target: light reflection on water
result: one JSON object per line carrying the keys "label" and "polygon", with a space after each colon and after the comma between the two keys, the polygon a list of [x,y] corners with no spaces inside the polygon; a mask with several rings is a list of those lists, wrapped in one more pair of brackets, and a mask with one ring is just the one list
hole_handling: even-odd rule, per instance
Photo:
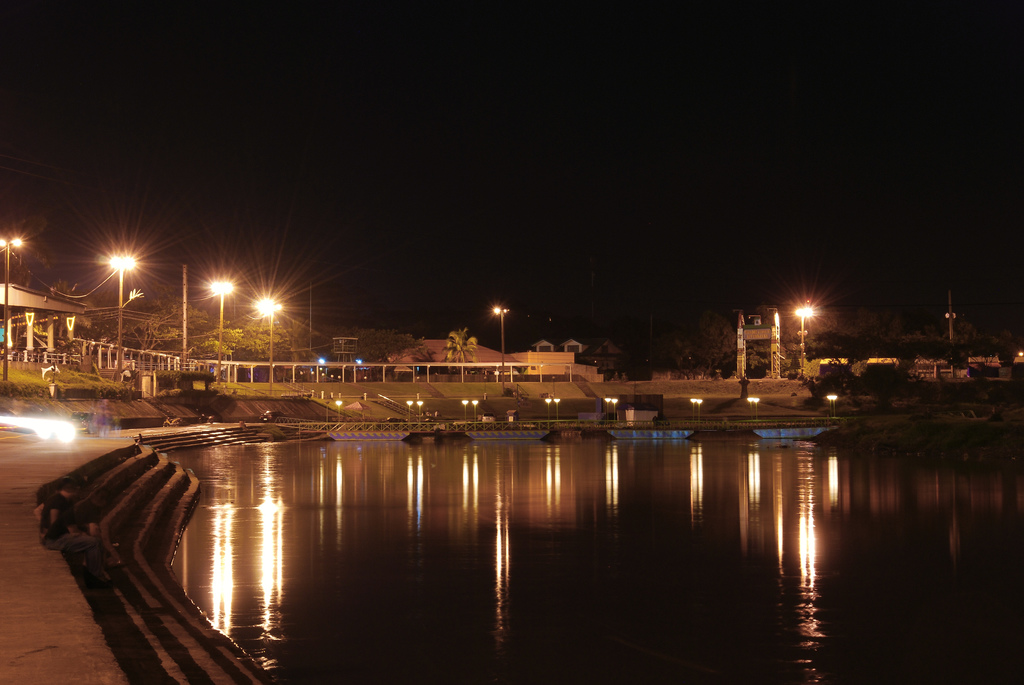
{"label": "light reflection on water", "polygon": [[[998,592],[998,603],[1020,614],[1021,592],[1006,557],[1021,561],[1021,474],[1011,466],[935,464],[844,455],[802,443],[735,439],[716,441],[538,443],[316,443],[237,446],[174,454],[201,477],[204,494],[173,565],[186,590],[216,626],[256,656],[283,682],[322,682],[337,677],[359,682],[562,682],[583,677],[593,682],[854,682],[869,675],[874,682],[904,682],[912,674],[956,673],[949,656],[912,638],[921,614],[960,633],[941,609],[964,593]],[[970,568],[986,580],[957,575],[969,553]]]}

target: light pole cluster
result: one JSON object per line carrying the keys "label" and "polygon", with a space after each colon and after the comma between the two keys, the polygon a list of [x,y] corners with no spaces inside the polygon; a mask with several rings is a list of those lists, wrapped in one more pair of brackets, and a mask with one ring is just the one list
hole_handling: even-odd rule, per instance
{"label": "light pole cluster", "polygon": [[805,339],[806,333],[805,324],[806,318],[810,317],[815,313],[808,302],[808,305],[797,310],[796,313],[800,318],[800,374],[802,378],[805,374],[806,366],[806,360]]}
{"label": "light pole cluster", "polygon": [[117,375],[119,379],[123,368],[124,357],[123,352],[123,311],[124,303],[123,299],[124,279],[124,271],[135,268],[135,261],[132,257],[126,256],[114,257],[110,260],[110,265],[119,272],[118,328],[117,349],[117,363],[116,367]]}
{"label": "light pole cluster", "polygon": [[692,398],[690,399],[692,410],[692,418],[699,421],[700,419],[700,410],[703,399],[697,398]]}
{"label": "light pole cluster", "polygon": [[[611,414],[611,420],[617,420],[616,407],[618,402],[618,398],[605,398],[606,414]],[[611,412],[607,411],[609,404],[611,407]]]}
{"label": "light pole cluster", "polygon": [[273,396],[274,370],[274,337],[273,332],[274,314],[282,308],[281,304],[277,303],[271,299],[266,298],[261,300],[257,304],[257,311],[263,316],[269,317],[270,323],[269,366],[269,392]]}
{"label": "light pole cluster", "polygon": [[210,285],[215,295],[219,295],[220,299],[220,312],[218,334],[217,382],[221,382],[222,351],[223,347],[224,300],[225,295],[230,294],[233,290],[233,284],[225,281],[218,281]]}
{"label": "light pole cluster", "polygon": [[9,355],[8,342],[11,338],[10,334],[9,297],[10,269],[10,251],[12,247],[21,247],[22,241],[16,238],[11,240],[0,239],[0,246],[5,250],[5,276],[4,299],[4,320],[2,328],[3,334],[3,380],[7,382],[8,378]]}
{"label": "light pole cluster", "polygon": [[505,315],[509,310],[506,308],[500,307],[496,307],[492,310],[494,314],[499,316],[500,320],[501,350],[501,382],[503,390],[505,386],[505,338],[504,319]]}

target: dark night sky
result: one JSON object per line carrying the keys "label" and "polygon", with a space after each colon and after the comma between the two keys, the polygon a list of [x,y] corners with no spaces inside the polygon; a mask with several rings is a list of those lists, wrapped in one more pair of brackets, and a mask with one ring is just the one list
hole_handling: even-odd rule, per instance
{"label": "dark night sky", "polygon": [[1024,12],[1017,3],[581,2],[556,3],[444,2],[153,3],[8,0],[0,6],[0,222],[6,225],[44,213],[53,268],[30,261],[45,282],[64,277],[89,289],[104,276],[103,260],[120,244],[138,254],[145,267],[131,278],[144,289],[180,283],[181,264],[188,264],[193,285],[223,274],[286,300],[297,313],[307,311],[313,285],[314,319],[436,321],[435,337],[465,325],[493,347],[487,308],[502,301],[519,317],[652,315],[686,321],[708,308],[724,312],[760,304],[893,307],[928,306],[943,312],[949,288],[960,317],[1024,335],[1019,228],[1022,200],[1021,86]]}

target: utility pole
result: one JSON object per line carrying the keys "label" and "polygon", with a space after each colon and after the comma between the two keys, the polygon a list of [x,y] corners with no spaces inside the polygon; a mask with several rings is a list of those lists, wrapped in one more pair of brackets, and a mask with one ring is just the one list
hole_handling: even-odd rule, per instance
{"label": "utility pole", "polygon": [[952,307],[951,290],[948,290],[948,311],[946,317],[949,322],[949,338],[951,343],[953,340],[953,321],[956,317],[956,315],[953,311]]}
{"label": "utility pole", "polygon": [[182,342],[181,371],[187,370],[187,349],[187,292],[188,288],[187,275],[187,265],[183,265],[183,293],[182,316],[183,320],[182,331]]}

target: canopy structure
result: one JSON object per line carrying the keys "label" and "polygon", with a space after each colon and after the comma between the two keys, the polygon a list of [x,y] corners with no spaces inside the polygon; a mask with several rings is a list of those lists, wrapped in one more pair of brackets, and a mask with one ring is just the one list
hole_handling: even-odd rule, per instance
{"label": "canopy structure", "polygon": [[[86,311],[85,305],[65,296],[49,292],[38,291],[10,282],[4,289],[0,289],[0,302],[7,306],[9,319],[3,326],[6,333],[9,348],[31,351],[36,349],[35,331],[36,326],[45,326],[46,332],[45,348],[50,351],[54,349],[58,331],[62,329],[67,332],[67,336],[70,340],[73,336],[75,318]],[[9,298],[9,303],[4,301],[5,289]]]}

